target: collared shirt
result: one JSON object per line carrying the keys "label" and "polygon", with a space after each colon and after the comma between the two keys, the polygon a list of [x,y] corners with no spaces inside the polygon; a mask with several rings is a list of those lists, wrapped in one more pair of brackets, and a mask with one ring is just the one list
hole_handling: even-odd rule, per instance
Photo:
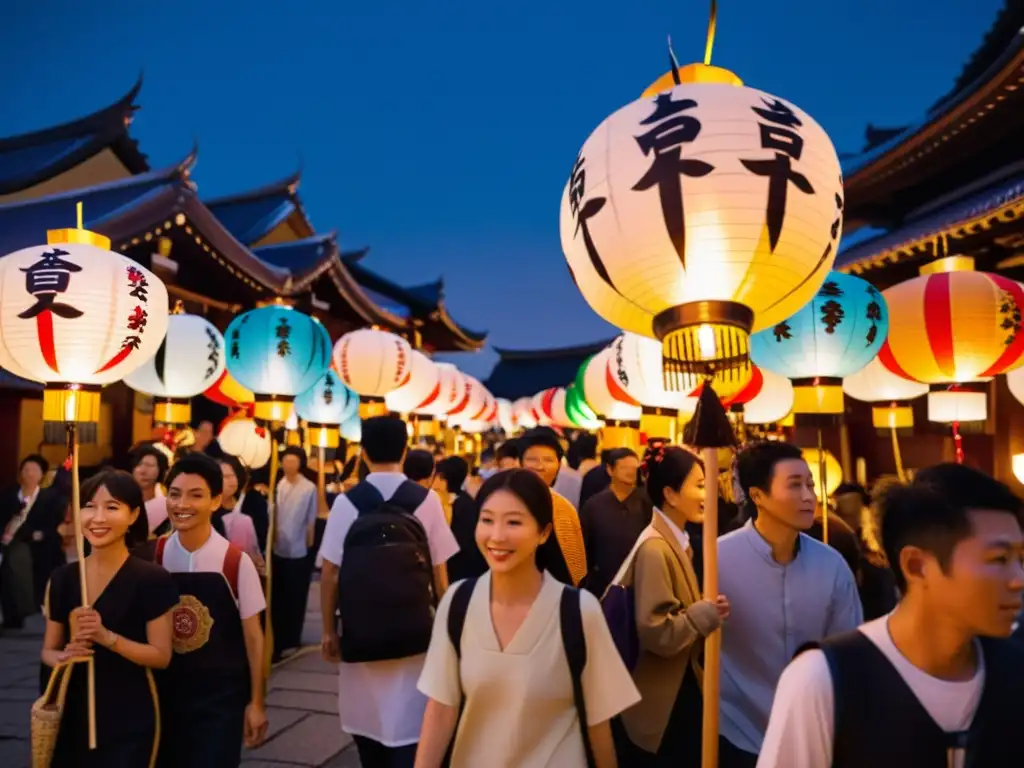
{"label": "collared shirt", "polygon": [[574,470],[563,465],[559,471],[553,484],[552,489],[570,502],[575,509],[579,509],[582,486],[582,478],[580,474]]}
{"label": "collared shirt", "polygon": [[627,557],[640,533],[650,524],[652,517],[652,506],[643,488],[636,488],[624,500],[620,500],[609,487],[593,496],[580,510],[580,519],[587,561],[586,588],[600,598]]}
{"label": "collared shirt", "polygon": [[[162,565],[168,572],[203,573],[223,573],[223,562],[229,546],[229,541],[211,529],[209,539],[191,553],[180,544],[178,531],[173,532],[167,540],[163,555]],[[243,554],[239,564],[237,605],[243,620],[255,615],[266,608],[266,602],[258,572],[248,554]]]}
{"label": "collared shirt", "polygon": [[305,558],[308,554],[307,531],[316,521],[318,509],[316,485],[300,474],[293,482],[286,478],[282,478],[277,487],[276,496],[277,501],[274,552],[277,556],[292,559]]}
{"label": "collared shirt", "polygon": [[775,560],[770,546],[750,520],[745,526],[718,539],[719,591],[730,600],[731,614],[722,629],[722,656],[720,702],[720,733],[736,748],[755,755],[761,749],[777,684],[784,669],[803,644],[854,629],[862,622],[862,610],[854,577],[840,553],[802,533],[798,536],[796,558],[784,565]]}
{"label": "collared shirt", "polygon": [[677,525],[659,508],[655,508],[655,511],[673,534],[680,545],[683,552],[687,552],[690,547],[690,538],[689,534]]}

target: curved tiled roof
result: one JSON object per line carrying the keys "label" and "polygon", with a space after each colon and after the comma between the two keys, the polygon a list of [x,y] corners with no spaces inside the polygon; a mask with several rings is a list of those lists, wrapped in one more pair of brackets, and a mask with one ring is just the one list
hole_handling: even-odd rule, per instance
{"label": "curved tiled roof", "polygon": [[110,148],[132,174],[141,174],[150,171],[146,156],[139,151],[137,143],[127,133],[134,113],[138,108],[134,103],[142,85],[141,75],[131,90],[115,103],[90,115],[59,126],[0,139],[0,195],[11,194],[34,186],[69,170],[82,163],[106,148]]}
{"label": "curved tiled roof", "polygon": [[590,357],[611,344],[614,338],[566,348],[526,350],[495,349],[500,358],[484,384],[494,396],[512,400],[526,396],[531,396],[544,389],[569,385],[574,380],[580,366]]}
{"label": "curved tiled roof", "polygon": [[301,168],[285,178],[262,187],[237,194],[209,200],[205,203],[237,240],[250,246],[258,242],[295,213],[299,213],[311,233],[315,232],[307,217],[298,196],[298,189],[301,179]]}

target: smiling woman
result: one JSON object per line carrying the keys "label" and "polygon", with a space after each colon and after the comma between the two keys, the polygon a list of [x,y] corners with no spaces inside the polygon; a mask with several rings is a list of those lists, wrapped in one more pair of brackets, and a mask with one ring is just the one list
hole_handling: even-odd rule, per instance
{"label": "smiling woman", "polygon": [[[73,563],[56,570],[48,590],[48,619],[41,658],[46,665],[54,668],[54,676],[71,675],[52,766],[99,766],[116,765],[134,768],[149,766],[156,753],[160,719],[151,669],[164,669],[171,660],[171,609],[178,599],[172,578],[164,569],[129,554],[131,545],[147,540],[148,528],[141,488],[129,473],[109,470],[96,475],[83,485],[82,530],[92,549],[84,564],[89,596],[93,596],[91,608],[77,607],[80,594],[79,570]],[[96,669],[96,716],[98,749],[88,750],[86,665],[74,663],[91,657]]]}

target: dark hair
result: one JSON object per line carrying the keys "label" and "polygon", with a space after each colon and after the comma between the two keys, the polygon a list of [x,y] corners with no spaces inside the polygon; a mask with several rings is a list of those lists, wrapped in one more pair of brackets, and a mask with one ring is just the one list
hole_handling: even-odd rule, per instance
{"label": "dark hair", "polygon": [[835,498],[845,495],[852,494],[858,494],[864,506],[870,506],[871,502],[871,497],[863,486],[857,483],[842,482],[831,495]]}
{"label": "dark hair", "polygon": [[911,486],[894,485],[886,489],[879,498],[882,546],[895,574],[897,586],[901,592],[906,590],[907,582],[898,562],[900,553],[905,546],[916,546],[934,555],[945,573],[948,568],[955,546],[973,533],[969,512],[973,510],[993,510],[1011,514],[1024,528],[1024,506],[1019,498],[1003,483],[978,470],[961,464],[943,463],[926,468],[917,473]]}
{"label": "dark hair", "polygon": [[29,454],[23,458],[19,464],[19,474],[27,463],[34,463],[38,465],[43,475],[45,476],[49,470],[49,463],[41,454]]}
{"label": "dark hair", "polygon": [[628,448],[622,447],[613,449],[603,452],[602,458],[602,462],[606,465],[609,470],[613,469],[616,463],[623,459],[631,457],[640,460],[635,452]]}
{"label": "dark hair", "polygon": [[662,508],[665,499],[664,490],[669,488],[678,493],[696,464],[702,466],[700,459],[694,454],[680,447],[671,445],[665,447],[660,453],[651,457],[647,464],[647,489],[649,497],[655,506]]}
{"label": "dark hair", "polygon": [[232,470],[236,477],[238,486],[236,495],[246,490],[248,485],[249,479],[248,472],[240,460],[235,456],[229,454],[225,454],[218,458],[218,463],[228,465]]}
{"label": "dark hair", "polygon": [[483,449],[480,455],[480,459],[481,463],[492,461],[496,458],[494,449],[491,447]]}
{"label": "dark hair", "polygon": [[466,461],[460,456],[449,456],[438,461],[436,465],[436,473],[445,479],[449,492],[454,493],[460,493],[469,473],[469,467]]}
{"label": "dark hair", "polygon": [[219,463],[211,457],[202,453],[189,453],[174,464],[168,473],[165,484],[170,487],[178,476],[186,474],[200,476],[207,484],[211,497],[220,496],[223,491],[223,475]]}
{"label": "dark hair", "polygon": [[521,457],[521,453],[520,446],[517,440],[513,439],[505,442],[498,447],[496,451],[496,458],[499,462],[505,459],[512,459],[518,462]]}
{"label": "dark hair", "polygon": [[528,451],[531,447],[546,447],[555,451],[559,461],[564,457],[564,451],[560,442],[555,432],[547,427],[538,427],[528,431],[519,439],[520,455],[522,458]]}
{"label": "dark hair", "polygon": [[403,472],[409,480],[416,482],[431,478],[435,473],[435,465],[433,456],[429,451],[418,449],[412,449],[407,452],[403,465]]}
{"label": "dark hair", "polygon": [[749,444],[738,452],[736,459],[736,477],[744,496],[742,510],[746,517],[756,517],[756,508],[750,497],[751,489],[758,488],[769,494],[776,465],[782,461],[799,459],[804,460],[801,449],[789,443],[778,441],[762,441]]}
{"label": "dark hair", "polygon": [[408,439],[407,425],[400,418],[392,416],[379,416],[363,420],[361,446],[368,462],[376,464],[395,464],[402,461]]}
{"label": "dark hair", "polygon": [[109,469],[97,473],[83,483],[80,496],[83,506],[93,499],[100,488],[105,488],[112,498],[132,510],[139,510],[136,519],[125,532],[125,543],[129,550],[147,540],[149,536],[149,526],[142,489],[131,474],[121,470]]}
{"label": "dark hair", "polygon": [[169,468],[169,463],[166,455],[151,443],[145,443],[136,447],[130,455],[130,464],[132,471],[140,464],[143,458],[152,456],[156,461],[158,468],[158,474],[156,482],[161,483]]}
{"label": "dark hair", "polygon": [[589,433],[581,433],[576,439],[574,443],[575,449],[580,459],[595,459],[597,454],[597,446],[598,444],[596,436]]}
{"label": "dark hair", "polygon": [[305,451],[300,447],[292,445],[285,448],[280,454],[280,459],[282,460],[287,456],[295,456],[299,461],[299,471],[302,472],[306,469],[308,460]]}
{"label": "dark hair", "polygon": [[542,530],[553,523],[553,502],[550,490],[541,478],[531,471],[523,469],[509,469],[497,473],[483,483],[477,494],[476,500],[478,512],[482,511],[488,498],[499,490],[507,490],[519,498]]}

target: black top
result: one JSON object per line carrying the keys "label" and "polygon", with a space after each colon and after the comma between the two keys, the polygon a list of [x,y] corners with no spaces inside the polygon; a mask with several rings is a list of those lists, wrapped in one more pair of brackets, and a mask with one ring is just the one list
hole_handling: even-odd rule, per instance
{"label": "black top", "polygon": [[581,510],[591,498],[610,486],[610,477],[606,466],[602,462],[584,474],[581,484],[579,507]]}
{"label": "black top", "polygon": [[638,487],[625,500],[620,501],[609,487],[595,495],[581,508],[580,519],[587,561],[588,572],[583,586],[600,598],[628,555],[640,533],[650,524],[654,508],[643,488]]}
{"label": "black top", "polygon": [[265,554],[269,524],[269,516],[267,498],[254,489],[248,489],[245,494],[240,511],[252,519],[260,551]]}
{"label": "black top", "polygon": [[[147,623],[169,612],[178,601],[178,593],[170,574],[161,567],[130,556],[93,603],[107,629],[131,641],[147,643]],[[154,726],[154,704],[145,669],[114,652],[95,643],[97,739],[100,743],[151,733]],[[61,728],[61,740],[69,738],[87,748],[87,665],[76,664],[73,670]],[[69,613],[80,604],[80,582],[77,564],[67,564],[54,571],[50,588],[49,619],[64,625],[65,642],[70,640]]]}
{"label": "black top", "polygon": [[451,583],[464,579],[481,577],[488,569],[488,565],[476,542],[475,536],[478,514],[477,505],[474,499],[464,493],[458,493],[452,504],[451,530],[459,546],[459,551],[447,561],[447,573]]}

